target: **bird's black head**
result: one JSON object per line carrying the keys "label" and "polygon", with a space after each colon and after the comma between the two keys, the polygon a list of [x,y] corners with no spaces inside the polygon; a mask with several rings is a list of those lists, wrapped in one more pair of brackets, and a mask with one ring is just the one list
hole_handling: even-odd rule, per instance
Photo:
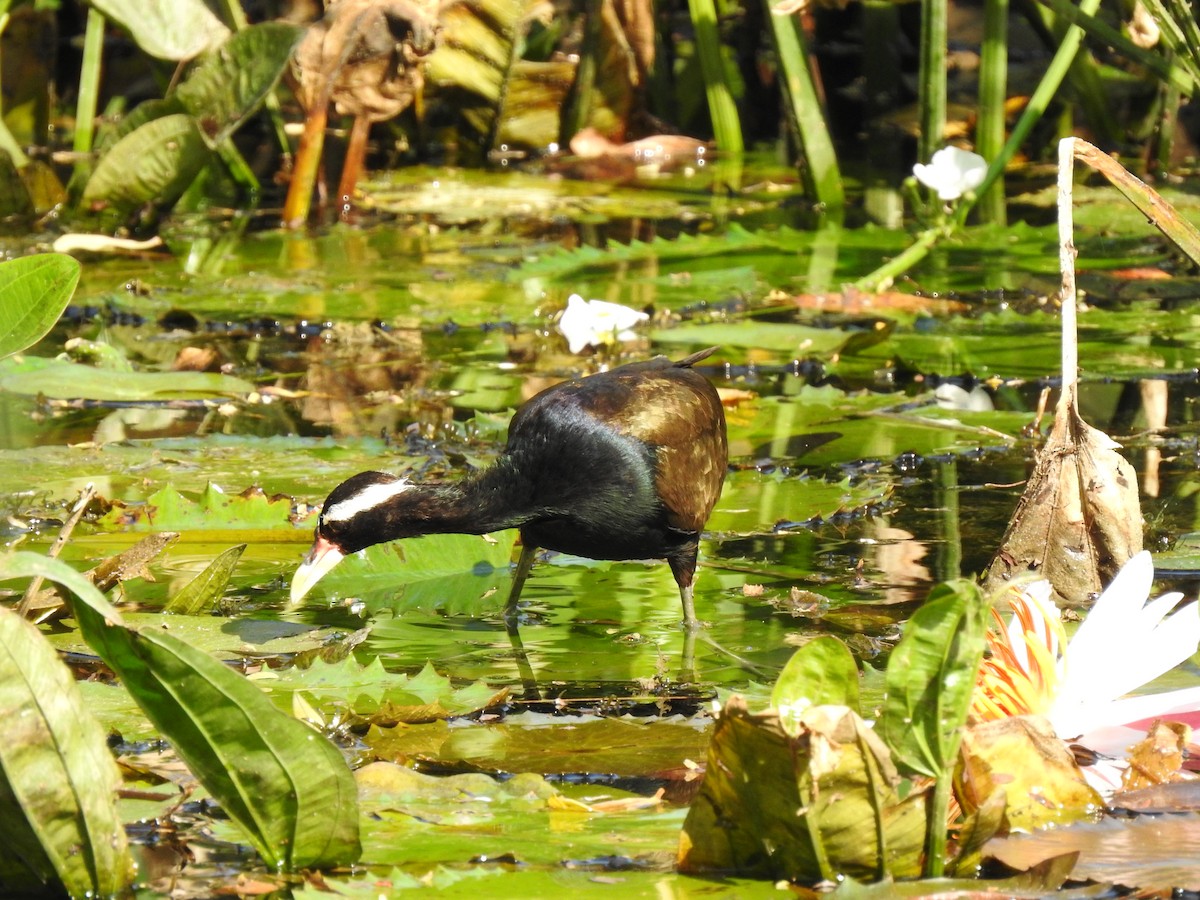
{"label": "bird's black head", "polygon": [[387,473],[371,471],[356,474],[339,485],[328,495],[318,520],[315,537],[324,539],[335,546],[345,555],[356,552],[381,541],[391,539],[383,533],[387,518],[386,505],[396,497],[413,486],[409,481]]}

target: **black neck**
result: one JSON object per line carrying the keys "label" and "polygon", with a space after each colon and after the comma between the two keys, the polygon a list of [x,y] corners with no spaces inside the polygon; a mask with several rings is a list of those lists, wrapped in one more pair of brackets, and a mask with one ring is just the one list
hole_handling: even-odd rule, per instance
{"label": "black neck", "polygon": [[538,511],[534,506],[532,485],[512,467],[507,457],[501,457],[498,463],[459,482],[444,484],[418,484],[396,497],[388,513],[415,526],[415,533],[448,533],[481,534],[520,526],[536,516]]}

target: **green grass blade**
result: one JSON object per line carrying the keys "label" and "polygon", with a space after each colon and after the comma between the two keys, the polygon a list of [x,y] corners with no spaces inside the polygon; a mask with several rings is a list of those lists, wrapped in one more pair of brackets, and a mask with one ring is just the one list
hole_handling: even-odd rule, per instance
{"label": "green grass blade", "polygon": [[717,147],[723,153],[735,155],[741,154],[744,148],[739,116],[726,75],[722,47],[717,26],[717,14],[713,0],[687,0],[696,39],[696,50],[699,57],[705,84],[705,89]]}
{"label": "green grass blade", "polygon": [[815,199],[829,212],[838,212],[844,207],[844,190],[835,149],[828,130],[819,94],[813,80],[807,52],[796,26],[796,17],[776,15],[771,12],[770,0],[764,0],[783,75],[783,82],[789,113],[803,149]]}
{"label": "green grass blade", "polygon": [[[979,109],[975,150],[988,161],[998,157],[1003,149],[1005,134],[1005,103],[1007,96],[1007,46],[1009,0],[985,0],[985,13],[979,82]],[[995,178],[987,192],[979,196],[977,207],[980,221],[1003,227],[1006,223],[1006,209],[1003,176]]]}
{"label": "green grass blade", "polygon": [[940,149],[945,139],[947,96],[946,75],[947,29],[948,5],[947,0],[922,0],[919,58],[918,90],[921,130],[919,138],[918,155],[920,161],[928,162],[936,150]]}

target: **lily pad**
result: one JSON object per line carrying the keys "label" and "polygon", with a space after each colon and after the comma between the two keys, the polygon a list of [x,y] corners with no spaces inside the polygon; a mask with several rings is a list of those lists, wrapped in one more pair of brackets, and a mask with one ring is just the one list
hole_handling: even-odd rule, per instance
{"label": "lily pad", "polygon": [[291,695],[300,693],[321,712],[327,715],[336,709],[376,724],[417,723],[474,713],[502,702],[507,695],[507,689],[492,688],[482,682],[456,687],[446,677],[439,675],[429,662],[416,676],[386,671],[378,657],[374,657],[367,666],[349,657],[337,663],[326,663],[318,658],[309,668],[299,669],[265,670],[252,678],[285,709],[291,709]]}
{"label": "lily pad", "polygon": [[31,357],[0,360],[0,390],[21,394],[59,399],[82,399],[104,401],[162,401],[172,399],[232,397],[248,393],[254,388],[249,382],[227,375],[198,372],[116,372],[70,362]]}

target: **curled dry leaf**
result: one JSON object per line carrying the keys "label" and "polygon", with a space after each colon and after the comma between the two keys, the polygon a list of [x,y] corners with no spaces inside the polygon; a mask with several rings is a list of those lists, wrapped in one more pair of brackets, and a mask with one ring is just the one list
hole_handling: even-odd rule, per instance
{"label": "curled dry leaf", "polygon": [[325,17],[311,27],[295,53],[292,76],[297,85],[297,98],[308,111],[324,108],[331,100],[342,114],[365,116],[375,122],[394,116],[409,106],[424,83],[417,61],[432,50],[437,27],[437,3],[402,0],[344,0],[330,5]]}
{"label": "curled dry leaf", "polygon": [[749,713],[743,699],[735,695],[728,701],[719,718],[709,748],[706,777],[685,821],[678,861],[681,872],[726,872],[743,876],[810,882],[839,875],[875,878],[884,870],[898,878],[918,875],[925,831],[925,791],[914,788],[903,801],[897,794],[898,774],[882,741],[857,714],[841,706],[811,706],[797,717],[795,737],[786,731],[776,712]]}
{"label": "curled dry leaf", "polygon": [[1126,562],[1142,549],[1142,521],[1136,475],[1131,465],[1117,451],[1119,445],[1107,435],[1083,421],[1072,402],[1060,403],[1047,442],[1037,456],[1036,466],[986,576],[985,590],[994,591],[1021,574],[1035,573],[1051,582],[1058,605],[1083,606],[1109,582]]}
{"label": "curled dry leaf", "polygon": [[983,806],[996,791],[1003,791],[1006,800],[1000,832],[1029,831],[1055,824],[1059,825],[1091,817],[1104,805],[1101,797],[1087,782],[1071,754],[1046,719],[1038,716],[1015,716],[982,723],[968,728],[964,734],[961,752],[961,767],[956,780],[956,793],[965,811],[969,813]]}
{"label": "curled dry leaf", "polygon": [[1185,723],[1156,721],[1147,733],[1146,737],[1130,749],[1129,766],[1122,775],[1122,790],[1130,791],[1184,779],[1189,776],[1182,772],[1185,752],[1188,748],[1192,738],[1191,728]]}

